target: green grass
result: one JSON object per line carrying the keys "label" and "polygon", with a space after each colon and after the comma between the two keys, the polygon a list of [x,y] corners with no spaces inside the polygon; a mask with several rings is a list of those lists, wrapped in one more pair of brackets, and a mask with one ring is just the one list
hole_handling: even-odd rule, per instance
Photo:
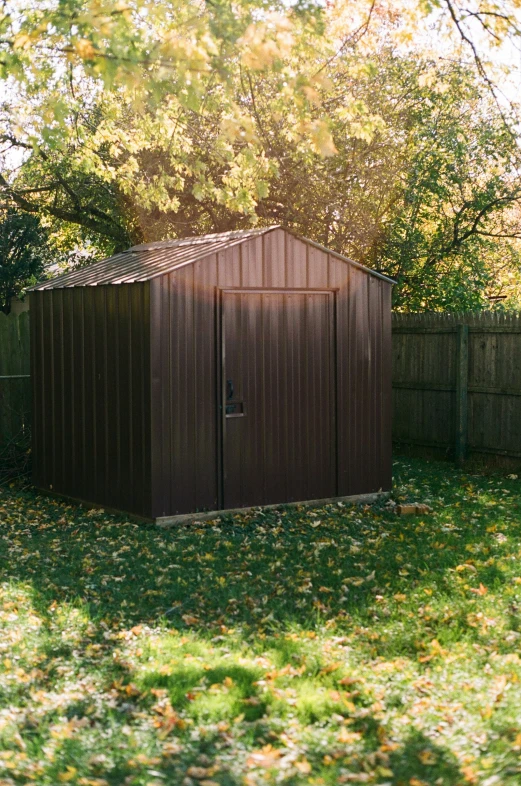
{"label": "green grass", "polygon": [[311,510],[274,510],[162,531],[9,487],[0,490],[0,786],[19,784],[106,786],[305,784],[481,785],[513,786],[521,781],[521,481],[512,476],[464,475],[447,464],[410,459],[395,463],[395,499],[428,502],[434,513],[421,517],[398,517],[390,504],[364,508],[333,505]]}

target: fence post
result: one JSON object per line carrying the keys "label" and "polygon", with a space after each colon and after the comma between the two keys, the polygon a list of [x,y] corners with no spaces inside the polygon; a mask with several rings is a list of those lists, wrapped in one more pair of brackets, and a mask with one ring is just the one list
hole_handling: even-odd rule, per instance
{"label": "fence post", "polygon": [[468,436],[468,341],[469,329],[467,324],[457,324],[456,382],[456,423],[455,446],[455,460],[458,465],[462,465],[466,457]]}

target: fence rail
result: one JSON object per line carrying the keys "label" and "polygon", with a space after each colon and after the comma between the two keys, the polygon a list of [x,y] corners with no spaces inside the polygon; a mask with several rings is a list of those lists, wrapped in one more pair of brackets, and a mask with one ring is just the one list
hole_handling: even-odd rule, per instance
{"label": "fence rail", "polygon": [[442,447],[452,452],[460,463],[469,452],[521,457],[521,314],[498,314],[491,311],[475,314],[393,314],[393,433],[395,441],[432,447]]}

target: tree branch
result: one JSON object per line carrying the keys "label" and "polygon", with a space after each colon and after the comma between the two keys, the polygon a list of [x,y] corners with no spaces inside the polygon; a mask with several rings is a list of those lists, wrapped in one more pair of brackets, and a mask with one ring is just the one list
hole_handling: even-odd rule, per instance
{"label": "tree branch", "polygon": [[77,224],[97,233],[119,241],[128,241],[128,234],[124,228],[118,225],[110,226],[110,222],[114,223],[110,217],[95,209],[90,211],[93,215],[96,212],[101,214],[103,218],[103,223],[92,218],[83,210],[75,212],[63,209],[56,205],[39,205],[30,201],[11,187],[7,180],[0,173],[0,184],[3,188],[4,192],[20,209],[33,214],[47,214],[64,221]]}

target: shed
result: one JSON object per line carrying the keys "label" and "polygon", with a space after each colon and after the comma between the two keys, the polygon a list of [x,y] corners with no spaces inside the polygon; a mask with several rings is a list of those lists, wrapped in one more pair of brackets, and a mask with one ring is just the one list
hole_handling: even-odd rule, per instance
{"label": "shed", "polygon": [[391,294],[392,280],[278,226],[138,245],[108,259],[34,286],[30,295],[34,482],[37,487],[90,503],[157,520],[181,514],[374,493],[391,488]]}

